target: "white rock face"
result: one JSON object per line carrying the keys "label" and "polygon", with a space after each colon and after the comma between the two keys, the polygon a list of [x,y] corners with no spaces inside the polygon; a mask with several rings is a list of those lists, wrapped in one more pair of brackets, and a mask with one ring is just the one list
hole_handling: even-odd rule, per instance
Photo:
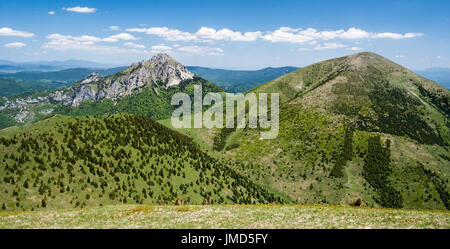
{"label": "white rock face", "polygon": [[75,95],[72,101],[72,105],[73,107],[77,106],[82,102],[86,100],[95,100],[96,98],[96,93],[94,89],[90,86],[86,85],[82,85],[75,93]]}
{"label": "white rock face", "polygon": [[29,111],[21,109],[19,113],[13,118],[18,122],[24,123],[28,118],[29,120],[30,113]]}
{"label": "white rock face", "polygon": [[92,73],[85,78],[85,79],[80,82],[83,84],[88,84],[86,83],[97,82],[100,78],[100,74],[99,76],[98,72],[94,72]]}

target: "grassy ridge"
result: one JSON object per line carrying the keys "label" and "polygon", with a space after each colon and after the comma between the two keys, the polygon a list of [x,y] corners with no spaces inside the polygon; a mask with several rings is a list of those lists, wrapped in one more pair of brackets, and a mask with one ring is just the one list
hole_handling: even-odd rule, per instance
{"label": "grassy ridge", "polygon": [[0,192],[1,206],[2,210],[33,210],[49,208],[68,208],[126,203],[155,204],[182,204],[259,203],[283,202],[282,198],[260,187],[214,159],[205,153],[188,137],[172,130],[146,117],[123,114],[110,116],[73,118],[62,116],[56,116],[25,127],[14,127],[0,131],[0,184],[2,191]]}
{"label": "grassy ridge", "polygon": [[33,212],[0,212],[0,228],[133,228],[237,228],[241,229],[262,228],[360,228],[450,228],[450,213],[446,211],[429,211],[359,208],[339,206],[307,205],[226,205],[192,206],[160,206],[138,205],[121,205],[95,208],[57,210]]}
{"label": "grassy ridge", "polygon": [[[257,93],[279,92],[280,96],[280,133],[276,140],[259,140],[259,130],[247,129],[216,131],[214,138],[218,152],[224,159],[235,159],[242,163],[229,164],[234,169],[254,180],[287,195],[299,204],[312,203],[347,204],[360,197],[369,206],[439,209],[448,209],[449,189],[449,118],[446,113],[447,103],[450,98],[450,91],[431,81],[427,80],[380,56],[370,53],[361,53],[350,56],[338,58],[311,65],[276,79],[251,91]],[[350,128],[355,131],[352,137],[347,138],[346,131]],[[380,143],[373,142],[377,137],[381,137]]]}

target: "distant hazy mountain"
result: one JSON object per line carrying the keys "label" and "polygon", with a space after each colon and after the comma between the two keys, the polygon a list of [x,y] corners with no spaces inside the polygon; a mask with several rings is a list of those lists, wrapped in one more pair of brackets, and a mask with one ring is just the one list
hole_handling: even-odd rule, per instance
{"label": "distant hazy mountain", "polygon": [[54,71],[64,69],[61,67],[52,66],[44,65],[32,64],[28,65],[22,64],[11,65],[3,64],[0,63],[0,72],[5,73],[11,73],[25,71]]}
{"label": "distant hazy mountain", "polygon": [[53,89],[66,86],[82,79],[94,72],[98,72],[100,76],[107,76],[119,72],[127,67],[116,67],[118,68],[102,69],[74,68],[57,71],[30,71],[11,73],[6,73],[0,74],[0,96],[9,96],[26,92],[30,92],[36,90]]}
{"label": "distant hazy mountain", "polygon": [[228,92],[232,92],[235,93],[240,92],[244,92],[253,88],[261,84],[269,81],[291,72],[299,69],[295,67],[284,67],[274,68],[270,67],[259,70],[253,70],[255,71],[247,70],[234,70],[216,69],[203,67],[191,66],[186,67],[192,72],[197,75],[203,78],[216,84],[224,89]]}
{"label": "distant hazy mountain", "polygon": [[11,73],[23,71],[54,71],[71,68],[108,68],[117,67],[117,65],[100,63],[82,60],[77,60],[55,61],[47,61],[25,62],[16,62],[5,60],[0,60],[0,72],[7,73]]}
{"label": "distant hazy mountain", "polygon": [[437,68],[430,68],[423,70],[416,70],[415,72],[420,75],[424,77],[432,80],[446,87],[446,88],[450,88],[450,68],[439,68],[435,67]]}

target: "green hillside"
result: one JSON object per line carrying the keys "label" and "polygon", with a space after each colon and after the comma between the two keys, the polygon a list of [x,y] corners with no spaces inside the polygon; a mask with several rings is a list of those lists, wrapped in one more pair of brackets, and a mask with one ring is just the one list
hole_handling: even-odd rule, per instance
{"label": "green hillside", "polygon": [[31,82],[17,81],[13,79],[10,79],[0,78],[0,96],[8,96],[15,95],[23,93],[37,91],[42,90],[46,90],[65,86],[64,84],[58,83],[45,83]]}
{"label": "green hillside", "polygon": [[256,88],[252,92],[280,92],[280,132],[278,138],[271,140],[259,140],[260,130],[246,129],[216,132],[213,141],[224,141],[221,146],[213,145],[224,160],[235,160],[230,166],[250,178],[287,195],[299,204],[312,203],[349,204],[362,197],[364,205],[375,207],[442,209],[450,208],[449,188],[450,168],[448,103],[450,99],[449,90],[373,53],[361,53],[321,62],[290,73]]}
{"label": "green hillside", "polygon": [[0,185],[2,190],[0,194],[2,210],[27,210],[86,207],[125,203],[146,204],[188,204],[257,203],[285,202],[282,198],[242,177],[233,170],[218,162],[202,151],[191,139],[172,130],[146,117],[125,114],[74,118],[63,116],[55,116],[24,127],[13,127],[0,131]]}

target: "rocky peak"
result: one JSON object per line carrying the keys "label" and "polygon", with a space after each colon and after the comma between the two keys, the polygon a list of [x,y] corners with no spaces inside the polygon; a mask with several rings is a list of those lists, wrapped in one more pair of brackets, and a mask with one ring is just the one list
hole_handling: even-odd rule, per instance
{"label": "rocky peak", "polygon": [[98,81],[100,78],[100,76],[98,72],[93,72],[89,74],[86,78],[81,81],[82,84],[84,84]]}
{"label": "rocky peak", "polygon": [[165,53],[161,53],[154,56],[149,60],[140,62],[140,63],[132,65],[130,68],[136,78],[140,78],[142,79],[146,78],[150,81],[156,82],[158,81],[167,82],[166,87],[173,85],[178,85],[181,81],[194,78],[194,74],[188,70],[181,64],[175,60]]}
{"label": "rocky peak", "polygon": [[[99,101],[105,99],[118,99],[138,92],[144,87],[153,85],[162,86],[166,88],[173,85],[178,85],[182,80],[194,79],[194,74],[188,70],[181,64],[172,58],[167,54],[162,53],[154,56],[149,60],[139,62],[132,65],[121,72],[105,77],[101,77],[98,72],[93,72],[80,82],[55,91],[50,93],[46,96],[33,99],[29,98],[27,99],[19,98],[14,101],[7,100],[3,106],[0,106],[0,111],[6,108],[24,108],[29,104],[57,102],[74,107],[78,106],[84,101],[88,100]],[[26,120],[20,116],[15,119],[19,122]]]}
{"label": "rocky peak", "polygon": [[160,53],[156,55],[151,58],[150,61],[154,63],[158,63],[162,64],[163,63],[172,61],[175,62],[177,62],[171,58],[167,53]]}

